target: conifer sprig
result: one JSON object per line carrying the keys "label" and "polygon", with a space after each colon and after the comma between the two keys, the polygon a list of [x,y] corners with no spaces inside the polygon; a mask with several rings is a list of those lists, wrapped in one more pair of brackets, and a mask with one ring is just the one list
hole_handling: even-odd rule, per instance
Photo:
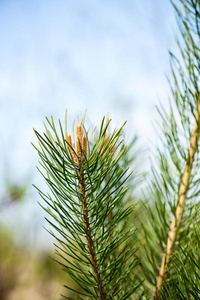
{"label": "conifer sprig", "polygon": [[[172,208],[173,218],[169,230],[167,241],[160,268],[157,283],[155,299],[159,299],[160,291],[161,287],[165,282],[168,277],[167,271],[172,255],[175,250],[175,242],[181,241],[180,229],[182,218],[185,222],[189,221],[187,216],[191,214],[192,208],[189,203],[185,206],[185,202],[194,191],[194,189],[198,190],[197,184],[192,171],[194,165],[198,166],[199,156],[195,155],[197,151],[199,142],[200,118],[200,100],[198,83],[200,74],[199,69],[199,61],[200,57],[199,44],[199,31],[198,27],[200,22],[199,11],[200,6],[198,1],[185,1],[179,0],[180,7],[172,1],[172,3],[177,12],[181,22],[180,26],[183,42],[178,44],[181,50],[183,66],[171,53],[172,61],[176,61],[179,74],[175,73],[174,64],[171,65],[173,82],[171,85],[177,111],[171,107],[171,114],[172,118],[167,118],[169,126],[165,131],[165,135],[167,139],[167,146],[170,150],[171,159],[180,175],[180,179],[178,187],[177,199]],[[171,181],[164,170],[162,177],[165,185],[170,186]],[[175,113],[179,115],[180,125],[177,125],[177,120],[174,116]],[[184,208],[186,211],[186,216],[183,215]],[[185,163],[183,174],[181,171]],[[194,125],[191,124],[194,119]],[[165,120],[163,123],[167,124]],[[188,143],[190,139],[190,145]]]}
{"label": "conifer sprig", "polygon": [[[123,126],[119,129],[115,129],[108,139],[107,133],[110,121],[103,119],[100,130],[88,140],[88,131],[83,135],[83,123],[77,125],[77,138],[74,142],[69,134],[65,137],[60,124],[61,138],[58,134],[53,121],[47,120],[50,130],[46,128],[46,132],[43,136],[35,131],[40,147],[38,151],[44,171],[43,175],[52,193],[48,195],[37,189],[48,207],[43,207],[52,218],[47,220],[54,230],[50,232],[58,242],[56,252],[64,260],[59,262],[63,269],[69,274],[80,288],[73,291],[80,299],[128,299],[138,288],[139,284],[132,272],[139,262],[135,255],[136,250],[134,246],[135,238],[134,230],[127,226],[128,218],[132,211],[131,206],[123,207],[123,201],[128,189],[126,182],[130,176],[120,163],[121,159],[125,152],[126,148],[121,137]],[[69,289],[74,290],[69,286],[65,286]],[[131,278],[131,286],[128,278]],[[65,296],[68,300],[70,297]]]}
{"label": "conifer sprig", "polygon": [[183,212],[185,200],[186,200],[187,193],[189,186],[190,175],[193,167],[195,152],[196,154],[198,143],[199,138],[200,120],[200,100],[199,98],[197,109],[195,116],[195,123],[193,131],[191,138],[190,145],[187,162],[183,173],[179,189],[179,196],[178,203],[176,208],[176,212],[171,223],[170,228],[168,235],[166,250],[163,256],[158,278],[157,283],[156,297],[159,298],[159,292],[163,281],[167,266],[168,266],[174,247],[174,245],[181,220]]}
{"label": "conifer sprig", "polygon": [[[174,261],[176,259],[174,255],[178,257],[183,254],[180,248],[187,249],[188,237],[193,231],[192,220],[195,213],[194,207],[199,205],[199,199],[200,191],[199,184],[200,180],[199,173],[200,162],[199,145],[199,126],[200,120],[199,85],[200,71],[199,67],[200,55],[200,43],[197,26],[200,22],[199,11],[200,8],[199,1],[180,1],[172,2],[179,16],[179,26],[181,30],[182,39],[178,43],[181,55],[179,60],[170,52],[171,66],[171,75],[169,79],[172,95],[169,104],[169,110],[160,106],[158,110],[160,115],[159,124],[163,133],[159,137],[161,142],[158,149],[158,155],[152,167],[152,176],[150,186],[146,190],[141,204],[137,210],[138,214],[135,219],[138,228],[137,235],[140,246],[138,250],[138,254],[142,263],[141,271],[138,272],[138,276],[144,280],[143,287],[151,299],[179,299],[179,289],[181,285],[181,280],[186,282],[182,275],[176,273]],[[197,298],[192,298],[192,291],[187,288],[188,298],[180,298],[181,299],[199,299]],[[196,241],[191,247],[198,258],[199,253],[195,246]],[[182,263],[183,273],[188,274],[187,268],[185,271]],[[188,279],[192,278],[196,278],[193,272]],[[197,288],[199,288],[199,283],[194,283]],[[140,220],[146,219],[146,223]]]}

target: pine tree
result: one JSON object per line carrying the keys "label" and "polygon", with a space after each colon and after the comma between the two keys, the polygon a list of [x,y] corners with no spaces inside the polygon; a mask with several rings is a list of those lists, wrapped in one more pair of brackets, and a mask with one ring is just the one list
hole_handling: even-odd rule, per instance
{"label": "pine tree", "polygon": [[[47,206],[41,205],[50,216],[47,220],[53,229],[49,231],[56,241],[56,252],[58,256],[58,262],[77,284],[76,289],[66,284],[66,288],[74,293],[75,299],[200,299],[200,265],[199,210],[200,178],[199,174],[200,160],[199,150],[200,104],[199,78],[200,68],[200,0],[178,0],[171,3],[177,13],[182,38],[178,43],[181,56],[179,60],[170,52],[171,75],[169,79],[172,94],[169,104],[169,112],[160,105],[158,109],[162,131],[161,139],[162,145],[157,148],[157,152],[149,179],[136,171],[137,149],[135,138],[127,147],[122,136],[124,126],[113,130],[109,129],[110,120],[103,118],[100,128],[90,132],[85,125],[85,117],[77,126],[77,134],[69,135],[65,125],[65,133],[59,121],[60,129],[56,129],[53,119],[47,119],[46,132],[42,135],[35,131],[39,144],[36,148],[40,156],[43,176],[51,193],[45,193],[37,189]],[[141,178],[146,189],[140,194],[140,201],[136,200],[135,184],[139,185]],[[129,173],[129,166],[134,170],[133,174]],[[70,296],[63,296],[71,300]]]}

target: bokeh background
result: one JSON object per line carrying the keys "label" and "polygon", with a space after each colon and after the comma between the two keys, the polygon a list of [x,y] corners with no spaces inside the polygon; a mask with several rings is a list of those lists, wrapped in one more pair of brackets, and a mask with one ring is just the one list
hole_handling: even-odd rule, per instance
{"label": "bokeh background", "polygon": [[102,117],[108,113],[117,127],[127,119],[126,131],[127,135],[137,134],[142,145],[146,148],[152,146],[156,140],[152,123],[156,116],[155,106],[160,101],[164,106],[168,99],[169,91],[166,75],[169,71],[169,58],[168,51],[177,52],[175,40],[177,29],[174,11],[169,0],[127,0],[123,1],[117,0],[36,0],[32,1],[22,0],[0,0],[0,152],[0,300],[60,299],[59,293],[64,292],[60,283],[66,282],[66,276],[59,272],[59,267],[48,258],[49,253],[53,253],[52,239],[42,227],[46,225],[44,218],[44,213],[37,203],[40,199],[31,184],[40,185],[42,180],[35,167],[38,157],[30,142],[36,143],[33,127],[43,133],[42,120],[53,115],[55,120],[60,119],[64,123],[65,110],[68,109],[69,124],[78,115],[82,118],[87,108],[87,118],[91,124],[100,125]]}

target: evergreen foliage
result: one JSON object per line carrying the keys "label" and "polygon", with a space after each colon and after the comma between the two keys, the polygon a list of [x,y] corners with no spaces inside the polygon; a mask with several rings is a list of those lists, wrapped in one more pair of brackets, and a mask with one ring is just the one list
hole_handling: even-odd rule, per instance
{"label": "evergreen foliage", "polygon": [[[50,231],[57,241],[57,253],[63,260],[58,262],[62,267],[76,282],[81,289],[73,292],[81,299],[127,299],[138,289],[139,284],[133,275],[133,269],[140,263],[135,256],[134,235],[135,230],[128,227],[127,220],[132,211],[132,207],[125,205],[124,199],[128,189],[126,182],[130,175],[126,175],[128,170],[121,166],[120,161],[126,150],[125,146],[121,137],[122,127],[111,134],[107,135],[110,120],[103,119],[99,134],[93,133],[89,140],[87,131],[82,139],[82,129],[85,123],[78,124],[76,145],[72,143],[70,134],[65,137],[61,126],[61,138],[57,133],[52,118],[51,123],[47,118],[52,134],[46,127],[46,132],[43,137],[36,131],[40,146],[39,154],[46,174],[43,175],[52,194],[45,194],[39,190],[40,194],[49,207],[43,207],[54,220],[47,219],[58,234]],[[72,288],[66,285],[68,289]]]}
{"label": "evergreen foliage", "polygon": [[[170,99],[170,108],[168,113],[161,105],[158,109],[162,126],[162,148],[157,149],[158,154],[152,172],[152,178],[150,186],[141,205],[141,209],[148,220],[148,222],[140,224],[140,219],[138,222],[138,238],[140,242],[140,247],[138,255],[141,259],[142,265],[140,277],[144,279],[144,288],[149,291],[149,296],[158,299],[199,299],[200,297],[198,290],[199,283],[195,279],[195,285],[196,297],[192,291],[195,275],[191,272],[196,272],[195,268],[190,268],[190,273],[188,271],[188,267],[191,263],[186,264],[182,254],[184,254],[186,258],[190,257],[189,253],[188,240],[189,236],[193,236],[193,242],[192,246],[194,257],[193,264],[198,263],[199,257],[199,252],[197,235],[193,233],[194,228],[198,227],[198,221],[195,217],[199,209],[199,150],[198,152],[199,142],[200,104],[198,83],[199,75],[199,32],[198,28],[200,21],[199,10],[200,12],[200,5],[199,1],[178,1],[172,3],[179,16],[179,25],[183,39],[178,44],[182,58],[179,60],[170,52],[171,64],[171,74],[169,81],[172,92],[172,99]],[[180,286],[186,284],[186,274],[190,274],[187,278],[187,284],[185,287],[188,293],[182,292],[182,298]],[[186,287],[190,287],[190,292]]]}
{"label": "evergreen foliage", "polygon": [[[171,74],[169,81],[173,97],[169,102],[169,112],[162,106],[158,107],[162,127],[162,146],[158,147],[149,182],[146,177],[135,172],[131,176],[128,172],[129,165],[135,170],[138,153],[136,149],[136,139],[126,148],[122,135],[123,126],[109,134],[109,120],[104,118],[99,131],[95,130],[91,133],[85,129],[84,120],[77,127],[77,138],[71,138],[66,129],[64,134],[61,124],[59,135],[52,119],[47,121],[46,133],[42,135],[35,131],[41,148],[36,148],[41,159],[42,172],[51,193],[47,194],[38,189],[41,196],[48,206],[42,206],[51,217],[47,220],[54,230],[49,232],[57,239],[56,252],[61,259],[57,261],[79,286],[79,290],[72,290],[78,299],[200,299],[200,265],[199,210],[200,178],[199,174],[200,160],[199,148],[200,106],[199,76],[200,70],[200,0],[180,0],[171,2],[177,13],[180,30],[182,37],[181,41],[177,41],[182,58],[178,59],[170,52]],[[145,187],[140,200],[136,200],[134,179],[137,187],[142,177]]]}

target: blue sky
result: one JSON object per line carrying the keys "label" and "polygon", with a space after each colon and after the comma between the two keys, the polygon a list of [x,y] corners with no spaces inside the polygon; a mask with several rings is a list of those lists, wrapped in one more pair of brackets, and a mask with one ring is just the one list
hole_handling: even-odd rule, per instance
{"label": "blue sky", "polygon": [[37,155],[31,147],[30,142],[35,140],[32,128],[43,131],[42,122],[46,116],[54,116],[55,120],[59,118],[64,121],[65,110],[67,107],[69,121],[78,115],[83,116],[86,107],[88,119],[96,125],[100,124],[101,119],[108,111],[116,126],[128,119],[127,133],[138,133],[144,143],[150,143],[154,137],[153,129],[151,123],[155,117],[155,105],[159,100],[166,104],[169,91],[165,75],[169,70],[169,61],[168,50],[176,49],[174,38],[176,28],[174,12],[168,0],[139,0],[109,0],[72,0],[36,0],[32,1],[18,0],[0,0],[0,126],[1,150],[0,163],[4,166],[0,172],[0,176],[10,176],[6,173],[14,174],[14,180],[26,180],[29,184],[29,178],[37,176],[35,166]]}

